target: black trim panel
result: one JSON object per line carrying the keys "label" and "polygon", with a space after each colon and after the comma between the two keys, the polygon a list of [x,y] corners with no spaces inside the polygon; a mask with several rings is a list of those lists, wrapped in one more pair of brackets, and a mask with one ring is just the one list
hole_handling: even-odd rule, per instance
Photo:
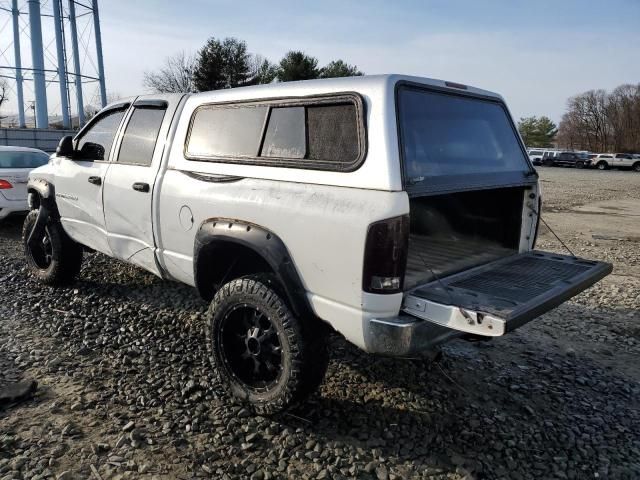
{"label": "black trim panel", "polygon": [[168,109],[168,102],[164,100],[145,99],[141,99],[134,102],[133,107],[147,108]]}
{"label": "black trim panel", "polygon": [[247,177],[228,175],[221,175],[202,173],[190,171],[178,170],[181,173],[194,179],[211,183],[227,183],[236,182],[244,179]]}
{"label": "black trim panel", "polygon": [[218,246],[223,247],[225,243],[237,244],[251,249],[267,262],[279,278],[295,313],[300,316],[313,315],[300,277],[284,243],[279,237],[267,229],[255,224],[235,219],[223,218],[210,218],[201,225],[195,237],[194,252],[194,276],[200,295],[206,298],[210,292],[203,291],[207,286],[198,280],[206,276],[206,272],[199,272],[198,259],[203,249]]}

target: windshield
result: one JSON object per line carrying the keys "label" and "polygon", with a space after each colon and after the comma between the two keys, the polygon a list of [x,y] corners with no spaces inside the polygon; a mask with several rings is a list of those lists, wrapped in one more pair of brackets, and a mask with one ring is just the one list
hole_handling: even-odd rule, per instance
{"label": "windshield", "polygon": [[47,164],[49,158],[48,154],[43,152],[21,151],[0,151],[0,168],[35,168]]}
{"label": "windshield", "polygon": [[510,174],[512,184],[515,178],[522,182],[524,172],[529,172],[530,168],[505,108],[499,103],[471,97],[441,93],[410,87],[400,87],[398,98],[399,118],[406,180],[408,184],[424,182],[433,184],[470,182],[470,175],[482,183],[497,181],[496,175]]}

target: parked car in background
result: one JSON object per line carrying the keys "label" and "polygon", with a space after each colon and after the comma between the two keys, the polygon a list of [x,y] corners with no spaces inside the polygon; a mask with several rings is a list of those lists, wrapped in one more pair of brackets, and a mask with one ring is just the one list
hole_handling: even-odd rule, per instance
{"label": "parked car in background", "polygon": [[31,170],[46,164],[47,164],[50,155],[43,151],[37,149],[22,147],[0,146],[0,221],[12,213],[27,212],[29,209],[27,203],[27,188],[28,176]]}
{"label": "parked car in background", "polygon": [[625,153],[616,153],[613,158],[611,166],[616,168],[623,169],[632,169],[636,171],[640,172],[640,159],[635,157],[633,154]]}
{"label": "parked car in background", "polygon": [[564,151],[562,152],[558,152],[553,155],[549,155],[543,159],[543,164],[547,166],[566,166],[580,168],[585,168],[591,166],[592,160],[590,159],[588,154],[581,152],[570,152]]}
{"label": "parked car in background", "polygon": [[533,165],[540,165],[545,151],[544,149],[528,149],[527,152],[530,159]]}
{"label": "parked car in background", "polygon": [[610,153],[602,153],[597,155],[592,159],[592,163],[598,170],[605,170],[612,167],[614,162],[614,154]]}
{"label": "parked car in background", "polygon": [[532,164],[537,165],[544,165],[544,159],[553,158],[563,151],[559,149],[545,148],[528,148],[527,152]]}
{"label": "parked car in background", "polygon": [[543,154],[542,159],[540,164],[548,166],[553,166],[554,164],[553,160],[558,154],[559,156],[560,151],[556,150],[546,150]]}

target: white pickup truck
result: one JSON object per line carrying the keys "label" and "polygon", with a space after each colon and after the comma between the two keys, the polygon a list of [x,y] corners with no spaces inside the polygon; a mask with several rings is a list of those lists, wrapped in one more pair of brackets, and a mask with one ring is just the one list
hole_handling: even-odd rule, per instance
{"label": "white pickup truck", "polygon": [[28,267],[42,281],[53,285],[71,281],[79,272],[85,247],[139,266],[160,277],[190,284],[211,304],[207,317],[207,340],[213,365],[231,397],[249,404],[259,413],[277,412],[301,400],[321,382],[327,365],[326,325],[362,349],[375,354],[409,357],[428,355],[443,342],[461,336],[485,338],[504,335],[589,287],[612,270],[609,264],[534,250],[541,204],[538,178],[501,96],[457,83],[394,75],[271,84],[188,95],[146,95],[106,106],[74,138],[64,137],[50,163],[32,172],[28,186],[32,211],[25,221],[23,235]]}

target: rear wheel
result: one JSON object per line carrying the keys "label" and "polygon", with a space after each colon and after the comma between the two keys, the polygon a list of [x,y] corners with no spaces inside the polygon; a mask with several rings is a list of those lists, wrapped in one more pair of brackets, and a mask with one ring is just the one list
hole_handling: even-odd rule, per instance
{"label": "rear wheel", "polygon": [[602,161],[597,164],[597,168],[600,170],[606,170],[608,168],[608,164],[606,162]]}
{"label": "rear wheel", "polygon": [[544,159],[546,160],[543,160],[543,165],[548,166],[553,166],[554,164],[553,160],[548,159]]}
{"label": "rear wheel", "polygon": [[68,237],[58,220],[49,218],[42,234],[30,243],[28,241],[37,219],[38,211],[33,209],[26,217],[23,225],[22,240],[28,267],[32,274],[43,283],[51,285],[60,285],[67,284],[73,281],[80,271],[83,251],[81,246]]}
{"label": "rear wheel", "polygon": [[633,164],[632,169],[637,172],[640,172],[640,162],[637,162]]}
{"label": "rear wheel", "polygon": [[578,161],[575,166],[580,169],[584,168],[584,162],[582,161]]}
{"label": "rear wheel", "polygon": [[243,277],[227,283],[216,293],[208,312],[207,337],[211,361],[220,381],[227,392],[236,400],[248,404],[259,414],[272,414],[283,410],[303,400],[322,382],[328,364],[325,337],[311,319],[304,323],[293,314],[286,303],[275,276],[262,274]]}

